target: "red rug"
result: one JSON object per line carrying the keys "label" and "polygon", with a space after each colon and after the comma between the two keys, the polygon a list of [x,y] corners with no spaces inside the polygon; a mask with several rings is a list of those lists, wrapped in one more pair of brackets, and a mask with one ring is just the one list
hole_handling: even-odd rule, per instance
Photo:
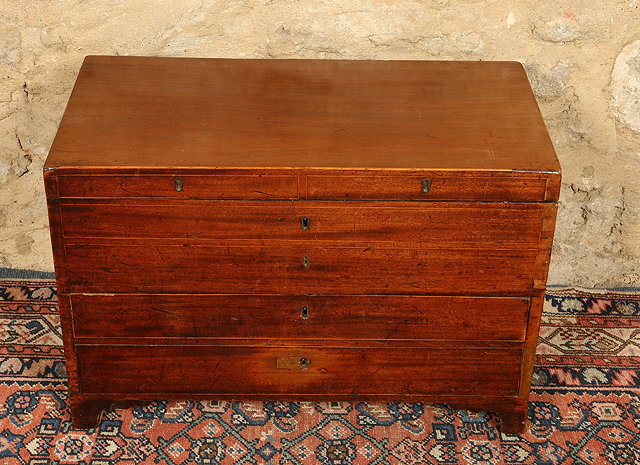
{"label": "red rug", "polygon": [[107,412],[97,430],[72,430],[69,419],[65,373],[57,311],[55,286],[49,281],[5,281],[0,285],[0,464],[91,464],[95,465],[152,464],[328,464],[640,464],[640,295],[609,294],[601,295],[559,290],[547,296],[529,407],[528,431],[522,436],[502,434],[495,416],[450,410],[446,405],[350,403],[276,402],[158,402],[145,407]]}

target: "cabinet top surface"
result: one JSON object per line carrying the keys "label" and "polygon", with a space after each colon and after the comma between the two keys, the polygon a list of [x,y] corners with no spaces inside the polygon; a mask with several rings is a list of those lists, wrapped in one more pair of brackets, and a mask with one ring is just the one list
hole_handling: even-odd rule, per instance
{"label": "cabinet top surface", "polygon": [[559,164],[523,68],[515,62],[356,61],[311,60],[252,60],[89,56],[84,61],[44,168],[293,168],[560,171]]}

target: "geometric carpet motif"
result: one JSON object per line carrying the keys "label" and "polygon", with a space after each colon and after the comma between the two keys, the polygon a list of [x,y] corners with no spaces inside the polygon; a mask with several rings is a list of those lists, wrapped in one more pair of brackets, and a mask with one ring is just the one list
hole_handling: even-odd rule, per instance
{"label": "geometric carpet motif", "polygon": [[522,435],[502,434],[499,421],[492,414],[454,410],[443,404],[429,405],[414,403],[314,402],[158,401],[143,407],[107,410],[96,430],[76,430],[71,427],[55,286],[51,281],[0,281],[0,464],[56,465],[60,464],[107,465],[161,464],[317,464],[336,465],[359,464],[577,464],[640,464],[640,295],[612,293],[594,294],[570,290],[553,290],[546,298],[528,413],[527,432]]}

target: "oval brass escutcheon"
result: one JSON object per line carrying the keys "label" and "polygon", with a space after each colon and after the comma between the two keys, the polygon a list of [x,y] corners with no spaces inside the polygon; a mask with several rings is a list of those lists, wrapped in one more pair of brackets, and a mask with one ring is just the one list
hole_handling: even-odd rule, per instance
{"label": "oval brass escutcheon", "polygon": [[432,181],[430,179],[426,178],[422,180],[422,193],[426,193],[425,194],[430,192],[431,186]]}
{"label": "oval brass escutcheon", "polygon": [[180,192],[183,190],[183,182],[181,178],[175,178],[174,181],[175,191]]}
{"label": "oval brass escutcheon", "polygon": [[310,361],[306,358],[302,357],[304,358],[300,358],[299,364],[301,369],[306,369],[309,367]]}
{"label": "oval brass escutcheon", "polygon": [[304,256],[302,260],[302,265],[304,268],[308,268],[310,265],[310,257],[308,256]]}
{"label": "oval brass escutcheon", "polygon": [[300,218],[301,225],[301,229],[304,230],[309,230],[310,228],[310,218],[306,216],[304,216]]}
{"label": "oval brass escutcheon", "polygon": [[308,317],[308,307],[306,306],[302,306],[301,309],[301,316],[303,319],[307,319]]}

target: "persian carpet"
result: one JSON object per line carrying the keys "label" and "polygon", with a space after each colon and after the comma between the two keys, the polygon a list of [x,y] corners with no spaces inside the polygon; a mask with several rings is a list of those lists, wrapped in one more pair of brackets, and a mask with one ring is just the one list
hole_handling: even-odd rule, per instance
{"label": "persian carpet", "polygon": [[0,281],[0,464],[85,464],[89,465],[166,464],[378,464],[640,464],[640,294],[592,294],[571,290],[553,291],[546,300],[528,414],[528,430],[523,436],[502,434],[499,422],[492,414],[450,410],[447,406],[405,403],[219,402],[156,402],[145,407],[106,411],[97,430],[72,430],[69,418],[64,364],[56,304],[56,291],[52,281],[15,281]]}

